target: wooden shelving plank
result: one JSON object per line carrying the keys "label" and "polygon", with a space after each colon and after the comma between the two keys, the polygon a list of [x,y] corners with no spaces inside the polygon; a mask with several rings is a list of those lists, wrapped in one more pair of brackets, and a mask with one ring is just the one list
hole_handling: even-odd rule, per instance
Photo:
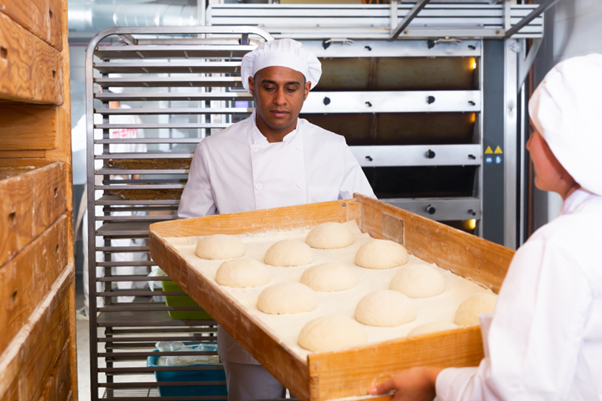
{"label": "wooden shelving plank", "polygon": [[0,11],[0,99],[30,103],[59,105],[63,103],[63,71],[61,67],[62,59],[60,52],[24,28],[5,14]]}

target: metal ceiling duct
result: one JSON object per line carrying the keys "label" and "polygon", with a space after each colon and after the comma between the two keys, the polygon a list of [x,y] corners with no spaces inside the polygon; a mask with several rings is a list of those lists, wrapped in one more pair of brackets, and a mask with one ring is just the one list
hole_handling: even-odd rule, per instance
{"label": "metal ceiling duct", "polygon": [[97,32],[109,27],[122,26],[136,26],[140,27],[163,26],[197,26],[197,6],[191,6],[156,4],[122,4],[70,3],[68,15],[70,31],[85,32]]}

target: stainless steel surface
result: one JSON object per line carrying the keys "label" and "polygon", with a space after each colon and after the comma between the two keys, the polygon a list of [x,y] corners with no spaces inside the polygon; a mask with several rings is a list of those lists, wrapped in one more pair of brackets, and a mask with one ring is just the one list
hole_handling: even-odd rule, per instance
{"label": "stainless steel surface", "polygon": [[[413,7],[406,13],[403,19],[396,27],[392,29],[391,35],[389,39],[395,39],[399,36],[401,32],[409,26],[412,21],[418,14],[428,3],[431,0],[417,0]],[[395,23],[397,20],[397,18],[393,18],[392,22]],[[396,16],[398,11],[396,8],[395,12]]]}
{"label": "stainless steel surface", "polygon": [[477,220],[481,219],[481,203],[479,198],[473,197],[465,197],[463,198],[429,198],[407,199],[387,199],[386,202],[393,205],[428,218],[440,221],[456,221],[476,219]]}
{"label": "stainless steel surface", "polygon": [[407,166],[438,166],[461,165],[475,165],[480,166],[482,163],[482,149],[481,145],[476,144],[474,145],[415,145],[393,146],[355,146],[351,147],[351,151],[358,160],[362,167],[382,167],[406,165]]}
{"label": "stainless steel surface", "polygon": [[347,113],[351,111],[363,113],[424,112],[480,112],[480,91],[448,91],[382,92],[310,92],[302,108],[302,113]]}
{"label": "stainless steel surface", "polygon": [[504,176],[504,245],[512,249],[516,249],[517,245],[517,197],[518,193],[517,170],[518,125],[517,116],[518,111],[517,78],[518,69],[517,62],[517,56],[519,41],[512,39],[505,40],[505,70],[504,83],[505,87],[504,96],[505,115],[504,122],[504,146],[503,150]]}
{"label": "stainless steel surface", "polygon": [[557,3],[560,0],[543,0],[543,2],[535,9],[525,17],[521,19],[518,23],[514,24],[511,28],[506,31],[505,36],[506,38],[510,38],[518,32],[533,20],[544,13],[548,9]]}

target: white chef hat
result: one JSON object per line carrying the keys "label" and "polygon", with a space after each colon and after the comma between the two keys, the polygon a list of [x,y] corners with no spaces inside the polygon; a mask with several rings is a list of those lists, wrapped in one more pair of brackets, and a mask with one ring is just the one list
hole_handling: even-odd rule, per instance
{"label": "white chef hat", "polygon": [[241,69],[242,84],[246,90],[249,90],[248,79],[249,76],[254,77],[257,72],[262,69],[273,66],[278,66],[290,68],[303,74],[306,80],[311,82],[311,90],[316,86],[322,73],[321,64],[315,55],[304,49],[301,43],[291,39],[283,39],[265,42],[243,57]]}
{"label": "white chef hat", "polygon": [[529,104],[529,112],[532,122],[543,137],[558,160],[581,187],[598,195],[602,194],[602,54],[592,54],[587,56],[574,57],[558,64],[549,72],[531,97]]}

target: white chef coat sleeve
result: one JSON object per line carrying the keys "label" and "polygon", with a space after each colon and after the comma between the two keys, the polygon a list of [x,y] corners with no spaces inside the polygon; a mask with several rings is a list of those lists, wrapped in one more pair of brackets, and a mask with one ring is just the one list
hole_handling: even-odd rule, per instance
{"label": "white chef coat sleeve", "polygon": [[487,337],[484,342],[486,356],[478,368],[446,369],[439,374],[436,384],[438,401],[467,400],[527,400],[531,401],[570,399],[570,390],[575,374],[589,309],[593,299],[591,290],[583,272],[567,250],[553,241],[540,239],[526,243],[515,255],[499,295],[496,308]]}
{"label": "white chef coat sleeve", "polygon": [[[134,152],[139,153],[146,153],[148,149],[147,148],[147,144],[143,143],[138,143],[140,144],[135,144],[135,147]],[[136,129],[136,137],[139,138],[145,138],[145,134],[144,129],[140,128]],[[135,125],[136,124],[143,124],[143,122],[140,117],[136,115],[134,120]]]}
{"label": "white chef coat sleeve", "polygon": [[347,145],[343,142],[344,177],[339,191],[339,199],[348,199],[352,198],[354,193],[358,193],[375,198],[376,197],[359,163]]}
{"label": "white chef coat sleeve", "polygon": [[188,180],[181,197],[178,212],[179,218],[192,218],[216,214],[217,210],[211,185],[209,171],[209,165],[202,142],[197,147],[190,168]]}

